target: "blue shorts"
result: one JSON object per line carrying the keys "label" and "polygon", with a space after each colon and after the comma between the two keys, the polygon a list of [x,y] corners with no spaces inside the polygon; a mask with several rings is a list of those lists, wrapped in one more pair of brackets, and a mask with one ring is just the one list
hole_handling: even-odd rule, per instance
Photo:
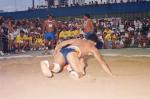
{"label": "blue shorts", "polygon": [[55,38],[55,33],[53,32],[45,32],[44,37],[44,39],[49,40],[54,40]]}
{"label": "blue shorts", "polygon": [[90,32],[86,33],[85,34],[85,38],[88,40],[90,40],[91,36],[93,36],[94,33]]}
{"label": "blue shorts", "polygon": [[60,51],[63,55],[65,59],[65,64],[68,64],[67,55],[71,52],[76,52],[76,50],[75,49],[64,47],[66,48],[62,48]]}
{"label": "blue shorts", "polygon": [[91,32],[87,32],[89,33],[85,33],[85,37],[87,40],[91,40],[95,42],[97,42],[98,38],[96,34]]}

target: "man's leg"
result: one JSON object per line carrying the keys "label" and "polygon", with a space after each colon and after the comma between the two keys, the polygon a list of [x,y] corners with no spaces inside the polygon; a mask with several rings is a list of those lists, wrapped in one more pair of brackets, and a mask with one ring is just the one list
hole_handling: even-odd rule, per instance
{"label": "man's leg", "polygon": [[[80,58],[79,60],[81,65],[82,70],[84,70],[83,72],[85,75],[85,70],[86,66],[84,58]],[[64,69],[65,69],[69,72],[73,71],[73,68],[69,65],[71,64],[66,64],[68,65],[65,65]]]}
{"label": "man's leg", "polygon": [[51,40],[51,49],[54,50],[55,48],[55,40]]}
{"label": "man's leg", "polygon": [[51,46],[51,54],[54,54],[55,44],[56,39],[55,34],[53,31],[50,35],[51,41],[50,48]]}
{"label": "man's leg", "polygon": [[49,42],[47,39],[44,40],[45,48],[44,54],[48,53],[48,48],[49,50],[48,46]]}
{"label": "man's leg", "polygon": [[80,64],[81,68],[82,72],[83,70],[83,74],[85,74],[85,70],[86,66],[84,58],[80,58],[80,62],[81,66]]}
{"label": "man's leg", "polygon": [[54,55],[54,62],[49,64],[50,63],[46,60],[41,62],[41,68],[44,75],[48,77],[52,77],[53,75],[53,73],[59,73],[62,69],[65,64],[65,60],[63,56],[59,51],[58,53]]}
{"label": "man's leg", "polygon": [[[65,65],[66,64],[65,59],[62,53],[60,52],[59,52],[55,54],[54,57],[54,62],[51,64],[54,64],[54,67],[50,68],[51,71],[55,73],[57,73],[61,71]],[[55,72],[55,65],[59,65],[60,69],[61,70],[56,70]]]}
{"label": "man's leg", "polygon": [[20,43],[18,42],[17,41],[15,45],[16,49],[16,53],[18,53],[20,50]]}
{"label": "man's leg", "polygon": [[49,42],[50,36],[49,38],[49,33],[45,33],[44,35],[44,39],[45,49],[44,54],[47,54],[48,52],[48,48],[49,50],[48,46],[50,41]]}
{"label": "man's leg", "polygon": [[78,75],[77,79],[78,78],[80,78],[85,75],[85,70],[84,72],[85,64],[83,63],[84,61],[79,59],[77,53],[76,52],[72,52],[67,55],[67,59],[70,65],[73,69]]}
{"label": "man's leg", "polygon": [[23,43],[22,52],[25,52],[25,50],[27,47],[29,43],[26,41],[24,42]]}

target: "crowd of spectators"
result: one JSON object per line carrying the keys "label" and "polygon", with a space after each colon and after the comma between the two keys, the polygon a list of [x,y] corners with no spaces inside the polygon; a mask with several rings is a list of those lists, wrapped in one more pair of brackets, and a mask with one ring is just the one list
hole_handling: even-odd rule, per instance
{"label": "crowd of spectators", "polygon": [[[102,19],[93,19],[94,26],[95,28],[93,32],[97,34],[98,38],[101,43],[98,44],[101,44],[101,48],[107,49],[126,48],[132,47],[133,48],[145,48],[150,47],[150,18],[137,19],[133,20],[118,18],[106,18]],[[10,18],[4,19],[6,18],[0,17],[0,55],[15,53],[25,53],[26,51],[33,50],[45,50],[44,39],[42,31],[44,19],[36,18],[38,19],[23,19],[17,20]],[[57,20],[58,27],[57,27],[55,32],[56,34],[57,40],[56,38],[56,43],[65,40],[69,39],[76,38],[84,39],[84,32],[82,31],[83,27],[83,19],[80,19],[76,18],[78,19],[73,19],[66,21],[61,21]]]}
{"label": "crowd of spectators", "polygon": [[[150,0],[90,0],[89,2],[85,2],[85,0],[79,0],[75,1],[69,0],[65,0],[61,2],[57,5],[58,4],[51,4],[49,7],[52,8],[68,7],[72,7],[87,6],[97,6],[106,5],[113,4],[128,3],[135,3],[146,2],[150,2]],[[29,7],[28,10],[43,9],[48,8],[48,2],[47,2],[46,6],[45,4],[43,5],[37,5],[37,7]]]}
{"label": "crowd of spectators", "polygon": [[[143,2],[147,2],[150,0],[102,0],[96,1],[92,0],[87,3],[82,4],[81,2],[81,4],[79,3],[72,4],[69,6],[90,6],[95,5],[93,6],[98,5],[103,5],[107,4],[105,5],[110,4],[123,3],[138,3]],[[67,7],[67,6],[66,5],[66,7]]]}
{"label": "crowd of spectators", "polygon": [[84,0],[79,1],[81,0],[75,2],[69,3],[67,3],[65,2],[58,5],[53,6],[55,5],[50,6],[53,8],[64,7],[71,7],[86,6],[95,6],[104,5],[113,4],[128,3],[136,3],[145,2],[149,2],[150,0],[90,0],[89,2],[85,2]]}
{"label": "crowd of spectators", "polygon": [[107,19],[98,20],[97,24],[96,24],[98,28],[97,27],[97,31],[98,29],[97,34],[101,35],[99,36],[101,40],[101,42],[102,40],[104,44],[104,48],[120,48],[137,47],[143,47],[141,48],[150,47],[150,20],[149,18],[145,19],[132,20],[128,20],[119,18],[109,18]]}

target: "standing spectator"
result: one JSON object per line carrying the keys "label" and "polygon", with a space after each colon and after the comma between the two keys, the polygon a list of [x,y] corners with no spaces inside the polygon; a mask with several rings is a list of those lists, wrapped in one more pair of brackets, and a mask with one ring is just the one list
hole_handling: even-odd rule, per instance
{"label": "standing spectator", "polygon": [[2,38],[3,48],[3,52],[8,54],[9,53],[8,48],[8,31],[9,33],[8,27],[6,23],[3,23],[2,28]]}
{"label": "standing spectator", "polygon": [[84,21],[83,30],[85,34],[85,38],[88,40],[93,40],[94,35],[95,37],[94,30],[94,25],[92,19],[90,19],[90,15],[89,14],[85,14],[83,17]]}
{"label": "standing spectator", "polygon": [[3,38],[1,28],[0,26],[0,55],[4,56],[2,55],[4,55],[3,51],[3,47],[2,36]]}
{"label": "standing spectator", "polygon": [[84,20],[83,31],[85,33],[85,37],[87,40],[91,40],[95,42],[96,42],[96,43],[97,48],[100,42],[98,39],[97,35],[96,34],[95,32],[94,34],[94,25],[92,19],[91,19],[89,14],[85,14],[83,17]]}
{"label": "standing spectator", "polygon": [[50,42],[50,46],[52,50],[51,51],[52,54],[54,51],[55,44],[54,46],[55,42],[55,31],[57,26],[56,25],[56,21],[54,20],[52,15],[50,13],[48,16],[48,19],[44,21],[43,30],[45,42],[46,49],[45,53],[48,53],[48,46]]}

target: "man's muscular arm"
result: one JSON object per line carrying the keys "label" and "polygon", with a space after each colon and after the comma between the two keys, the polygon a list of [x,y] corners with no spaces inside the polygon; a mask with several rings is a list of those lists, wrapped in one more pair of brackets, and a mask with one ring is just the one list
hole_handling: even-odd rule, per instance
{"label": "man's muscular arm", "polygon": [[43,22],[42,33],[44,34],[46,27],[46,21]]}
{"label": "man's muscular arm", "polygon": [[104,71],[110,75],[111,77],[112,75],[112,73],[109,67],[102,57],[99,53],[99,51],[93,46],[91,49],[91,51],[94,56],[99,63],[99,65],[100,63]]}

